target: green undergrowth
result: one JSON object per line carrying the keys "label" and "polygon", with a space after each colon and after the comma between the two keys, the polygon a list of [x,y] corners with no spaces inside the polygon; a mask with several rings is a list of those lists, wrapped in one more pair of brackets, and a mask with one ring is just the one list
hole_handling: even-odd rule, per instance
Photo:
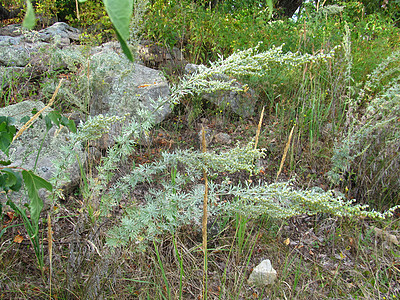
{"label": "green undergrowth", "polygon": [[[202,202],[206,189],[208,198],[208,242],[207,293],[209,299],[395,299],[400,297],[399,246],[396,238],[399,232],[398,215],[394,209],[383,213],[398,203],[399,131],[399,74],[398,29],[388,16],[375,14],[364,15],[360,6],[353,2],[317,10],[308,6],[298,20],[270,21],[268,11],[245,8],[232,12],[225,5],[209,10],[192,2],[151,1],[144,18],[152,21],[134,25],[143,31],[131,33],[133,38],[142,36],[164,46],[180,48],[190,62],[205,64],[198,72],[173,81],[169,102],[173,106],[180,106],[170,120],[158,125],[157,130],[168,128],[172,130],[156,137],[165,148],[163,153],[154,147],[136,145],[144,133],[151,135],[154,129],[153,112],[141,109],[138,120],[125,125],[114,143],[100,160],[91,162],[89,169],[81,163],[82,184],[73,191],[64,191],[56,183],[66,176],[65,169],[75,158],[74,145],[86,146],[107,132],[110,125],[127,119],[110,116],[89,117],[71,137],[62,161],[57,161],[50,222],[39,216],[33,247],[40,248],[42,270],[35,269],[36,259],[22,222],[28,221],[7,210],[1,216],[3,233],[0,239],[0,298],[69,299],[125,298],[130,299],[198,299],[204,294],[202,276],[203,257],[201,224]],[[251,87],[256,93],[257,116],[242,118],[231,111],[205,102],[201,98],[201,93],[232,89],[230,82],[220,78],[237,79],[243,86],[235,88],[238,93]],[[232,126],[233,145],[222,147],[212,145],[203,153],[190,147],[199,145],[182,135],[187,129],[197,141],[200,118],[208,118],[212,128],[222,131]],[[273,285],[257,287],[248,284],[247,279],[257,264],[268,257],[279,276]],[[75,95],[86,113],[91,89],[83,69],[70,76],[82,93]],[[102,7],[98,0],[80,4],[81,19],[75,24],[89,25]],[[7,105],[31,96],[19,92],[15,73],[11,75],[11,84],[2,93],[3,104]],[[88,48],[108,38],[106,30],[103,36],[86,35]],[[265,110],[260,137],[253,139],[262,106]],[[157,150],[151,161],[141,160],[143,155]],[[48,230],[54,230],[53,243],[44,238]],[[103,14],[100,28],[110,28]],[[52,71],[43,76],[56,77],[58,72]],[[95,27],[91,34],[98,35]]]}

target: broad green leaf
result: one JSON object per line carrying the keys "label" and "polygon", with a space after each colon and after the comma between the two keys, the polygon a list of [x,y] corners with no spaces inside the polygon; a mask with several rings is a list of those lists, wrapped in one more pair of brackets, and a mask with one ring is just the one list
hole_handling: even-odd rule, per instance
{"label": "broad green leaf", "polygon": [[79,3],[83,3],[87,1],[88,0],[78,0]]}
{"label": "broad green leaf", "polygon": [[77,129],[76,131],[76,126],[74,121],[65,117],[63,117],[63,119],[61,121],[62,125],[66,126],[71,132],[76,133]]}
{"label": "broad green leaf", "polygon": [[9,206],[18,214],[22,217],[24,224],[29,236],[32,238],[36,235],[35,229],[33,228],[31,223],[24,210],[22,209],[13,202],[14,201],[9,200],[5,203]]}
{"label": "broad green leaf", "polygon": [[115,30],[123,51],[129,60],[133,61],[133,56],[128,46],[127,41],[129,37],[129,30],[133,9],[133,0],[103,0],[106,10],[115,28]]}
{"label": "broad green leaf", "polygon": [[26,190],[27,190],[30,201],[30,206],[31,220],[35,230],[35,234],[37,234],[38,228],[38,222],[40,215],[40,213],[43,207],[43,202],[40,198],[38,193],[39,189],[44,188],[52,192],[52,185],[44,179],[36,175],[31,171],[22,170],[22,174],[24,181]]}
{"label": "broad green leaf", "polygon": [[15,172],[14,170],[7,168],[0,170],[0,188],[6,192],[10,190],[15,191],[19,191],[22,185],[22,180],[19,172]]}
{"label": "broad green leaf", "polygon": [[30,117],[29,116],[25,116],[21,118],[20,123],[24,124],[30,120]]}
{"label": "broad green leaf", "polygon": [[0,150],[3,151],[8,157],[9,147],[10,145],[16,132],[16,127],[10,124],[13,122],[13,118],[1,116],[0,119]]}
{"label": "broad green leaf", "polygon": [[14,118],[6,116],[0,116],[0,123],[6,122],[8,124],[13,122],[14,120]]}
{"label": "broad green leaf", "polygon": [[54,124],[58,127],[60,126],[60,121],[61,115],[60,113],[56,111],[51,111],[53,112],[48,113],[45,117],[46,128],[48,132],[52,127],[54,122]]}
{"label": "broad green leaf", "polygon": [[75,133],[77,132],[76,125],[74,121],[70,119],[68,125],[65,125],[68,127],[71,132]]}
{"label": "broad green leaf", "polygon": [[34,10],[32,4],[30,0],[27,0],[27,8],[25,16],[23,22],[22,26],[30,30],[31,28],[32,30],[35,25],[35,17]]}
{"label": "broad green leaf", "polygon": [[2,150],[8,157],[9,153],[9,147],[12,141],[13,137],[13,135],[8,132],[0,132],[0,150]]}
{"label": "broad green leaf", "polygon": [[62,116],[60,122],[62,125],[67,126],[68,126],[70,119],[66,118],[68,117]]}
{"label": "broad green leaf", "polygon": [[117,37],[120,43],[122,49],[124,53],[129,60],[133,62],[134,58],[132,53],[127,42],[119,35],[118,31],[116,31]]}
{"label": "broad green leaf", "polygon": [[5,166],[7,166],[11,164],[12,162],[10,160],[6,161],[0,160],[0,165]]}
{"label": "broad green leaf", "polygon": [[11,173],[6,171],[6,169],[2,169],[0,175],[0,187],[3,191],[8,192],[10,186],[14,185],[16,182],[17,181],[16,178],[15,174]]}
{"label": "broad green leaf", "polygon": [[60,120],[62,119],[61,114],[57,111],[53,111],[51,112],[47,115],[51,120],[53,123],[59,127],[60,125]]}
{"label": "broad green leaf", "polygon": [[48,114],[47,114],[45,118],[46,126],[47,130],[51,130],[49,129],[53,126],[53,122],[57,127],[60,127],[60,125],[66,126],[71,132],[76,133],[76,126],[74,121],[66,117],[61,115],[58,111],[53,111]]}
{"label": "broad green leaf", "polygon": [[45,116],[45,120],[46,130],[48,131],[52,128],[53,124],[49,116],[47,115]]}

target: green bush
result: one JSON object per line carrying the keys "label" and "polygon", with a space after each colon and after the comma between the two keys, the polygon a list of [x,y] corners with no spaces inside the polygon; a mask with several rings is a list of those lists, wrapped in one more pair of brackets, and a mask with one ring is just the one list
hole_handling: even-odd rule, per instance
{"label": "green bush", "polygon": [[399,149],[400,145],[400,128],[399,124],[400,106],[400,52],[396,51],[380,63],[376,69],[371,73],[368,80],[360,91],[357,98],[351,102],[347,114],[347,130],[343,131],[343,137],[337,142],[332,161],[333,167],[329,174],[333,182],[337,183],[341,182],[352,196],[381,207],[399,203],[400,187],[398,172],[400,165]]}

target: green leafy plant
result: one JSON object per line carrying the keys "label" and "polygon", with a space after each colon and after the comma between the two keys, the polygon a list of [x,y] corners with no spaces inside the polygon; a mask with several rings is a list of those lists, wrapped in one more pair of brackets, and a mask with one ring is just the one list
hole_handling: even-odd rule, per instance
{"label": "green leafy plant", "polygon": [[[40,216],[43,206],[43,201],[39,195],[39,189],[45,189],[51,192],[53,188],[49,182],[35,174],[33,170],[27,170],[21,167],[14,166],[10,160],[5,161],[0,161],[0,188],[6,195],[7,199],[6,204],[18,214],[22,218],[24,226],[27,231],[30,240],[34,249],[38,264],[39,269],[44,272],[43,249],[40,241],[39,232],[39,224]],[[33,117],[29,118],[23,127],[17,133],[15,125],[13,125],[14,120],[9,117],[0,116],[0,149],[8,159],[9,153],[9,149],[12,141],[31,125],[33,121],[40,116],[41,111],[35,113]],[[72,131],[76,131],[75,125],[73,121],[68,119],[57,112],[54,111],[45,116],[46,128],[46,133],[44,137],[54,124],[58,126],[63,125],[67,127]],[[29,202],[25,205],[29,213],[27,213],[26,209],[19,206],[9,197],[9,193],[20,191],[23,186],[26,190]],[[41,150],[42,143],[38,150],[34,170]],[[0,214],[2,211],[2,203],[0,203]],[[3,230],[0,235],[5,234]],[[53,96],[54,99],[57,92]]]}
{"label": "green leafy plant", "polygon": [[[30,219],[24,209],[18,206],[8,197],[6,204],[10,206],[16,213],[22,217],[23,222],[33,246],[37,260],[39,268],[43,271],[44,264],[43,259],[43,251],[39,241],[39,225],[40,213],[43,207],[43,202],[40,198],[38,193],[39,189],[44,188],[52,192],[52,188],[51,184],[42,178],[34,174],[31,170],[27,170],[17,167],[12,167],[6,168],[5,166],[10,165],[11,161],[2,162],[3,167],[0,167],[0,187],[7,196],[9,192],[16,192],[20,190],[22,186],[22,177],[23,179],[23,185],[27,191],[30,202],[27,206],[30,213]],[[9,147],[16,133],[16,127],[10,123],[11,119],[8,117],[0,117],[1,126],[0,127],[1,137],[0,150],[8,156]],[[0,214],[1,212],[2,205],[0,202]]]}

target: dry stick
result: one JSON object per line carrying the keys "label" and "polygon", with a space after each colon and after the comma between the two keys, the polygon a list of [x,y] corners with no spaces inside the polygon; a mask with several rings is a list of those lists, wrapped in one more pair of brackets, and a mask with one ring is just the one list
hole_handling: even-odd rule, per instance
{"label": "dry stick", "polygon": [[55,98],[58,93],[60,87],[63,80],[64,79],[61,79],[49,103],[35,114],[35,115],[31,117],[31,119],[26,122],[13,138],[13,141],[17,139],[20,135],[21,136],[24,131],[31,126],[36,119],[41,115],[43,111],[50,107],[54,102]]}
{"label": "dry stick", "polygon": [[[205,168],[203,168],[203,175],[205,183],[204,197],[203,202],[203,209],[202,228],[203,250],[204,255],[203,276],[203,299],[207,299],[207,215],[208,193],[208,186],[207,173]],[[206,147],[205,130],[203,126],[202,127],[202,152],[205,153],[206,151]]]}
{"label": "dry stick", "polygon": [[78,0],[75,0],[76,4],[76,7],[77,19],[80,20],[79,9]]}
{"label": "dry stick", "polygon": [[254,149],[256,150],[257,149],[258,141],[261,129],[261,127],[263,119],[264,111],[265,107],[263,107],[260,118],[257,130],[256,132],[255,143]]}
{"label": "dry stick", "polygon": [[52,285],[52,242],[53,244],[52,236],[52,232],[51,217],[49,213],[48,216],[48,229],[47,236],[48,242],[49,260],[49,273],[50,271],[49,278],[49,282],[50,292],[49,299],[52,299],[52,289],[51,291]]}
{"label": "dry stick", "polygon": [[[264,112],[265,107],[263,107],[260,117],[259,124],[258,122],[258,127],[256,133],[254,149],[256,150],[257,148],[259,137],[261,129],[262,122],[263,118]],[[251,175],[252,175],[250,172],[249,176],[249,180],[251,179]],[[254,161],[253,162],[254,164]]]}
{"label": "dry stick", "polygon": [[281,162],[279,170],[277,174],[275,182],[277,182],[279,176],[282,170],[287,154],[291,141],[293,132],[295,127],[295,125],[294,125],[291,130],[288,140],[285,147],[283,156]]}

